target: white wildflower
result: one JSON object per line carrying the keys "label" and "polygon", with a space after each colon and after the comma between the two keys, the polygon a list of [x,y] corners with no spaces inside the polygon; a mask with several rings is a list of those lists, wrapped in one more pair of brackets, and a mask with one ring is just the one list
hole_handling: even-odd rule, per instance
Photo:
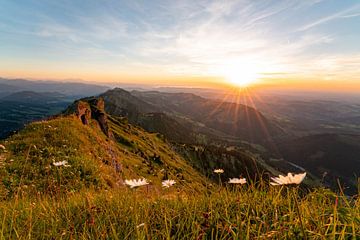
{"label": "white wildflower", "polygon": [[247,182],[245,178],[230,178],[229,181],[230,184],[245,184]]}
{"label": "white wildflower", "polygon": [[72,165],[68,165],[68,163],[65,159],[64,161],[54,162],[53,163],[54,166],[59,167],[60,166],[69,167]]}
{"label": "white wildflower", "polygon": [[166,188],[168,188],[175,184],[176,182],[173,180],[166,180],[162,181],[162,186]]}
{"label": "white wildflower", "polygon": [[129,186],[131,187],[129,188],[134,188],[146,185],[147,185],[150,183],[146,180],[148,179],[142,178],[144,179],[139,179],[125,180],[125,184]]}
{"label": "white wildflower", "polygon": [[215,168],[214,173],[220,174],[224,173],[224,170],[222,169],[216,169]]}
{"label": "white wildflower", "polygon": [[273,185],[286,185],[297,184],[297,185],[301,183],[304,179],[306,175],[306,172],[300,174],[296,174],[288,173],[287,176],[279,175],[279,177],[271,177],[271,180],[274,181],[269,184]]}

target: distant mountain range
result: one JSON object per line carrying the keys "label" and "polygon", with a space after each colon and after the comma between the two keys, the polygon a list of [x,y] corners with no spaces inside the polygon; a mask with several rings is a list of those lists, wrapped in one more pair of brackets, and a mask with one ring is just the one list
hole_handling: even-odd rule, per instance
{"label": "distant mountain range", "polygon": [[33,81],[21,79],[8,79],[0,78],[0,139],[5,137],[22,128],[24,124],[60,113],[63,110],[72,102],[76,99],[87,96],[97,95],[107,90],[107,87],[89,84],[63,82],[43,81]]}
{"label": "distant mountain range", "polygon": [[109,89],[108,87],[92,84],[88,84],[73,82],[48,81],[33,81],[22,79],[10,79],[0,78],[0,97],[8,95],[15,92],[25,91],[42,92],[57,92],[63,94],[67,96],[71,96],[75,98],[79,98],[87,96],[92,96],[97,95]]}
{"label": "distant mountain range", "polygon": [[[204,175],[211,175],[212,168],[219,167],[226,169],[227,174],[222,177],[230,177],[239,173],[254,177],[264,172],[275,174],[290,172],[308,171],[312,186],[322,184],[337,189],[337,178],[345,185],[347,193],[353,194],[356,190],[356,180],[360,173],[360,134],[357,130],[360,126],[360,106],[356,103],[325,101],[306,101],[279,99],[268,100],[269,104],[257,102],[258,109],[245,105],[201,97],[191,93],[148,91],[129,91],[119,88],[107,90],[100,86],[85,86],[85,92],[79,91],[81,84],[69,84],[56,90],[59,83],[29,83],[24,80],[15,80],[11,85],[9,80],[2,80],[1,84],[5,86],[0,92],[8,94],[0,98],[0,138],[5,138],[28,123],[62,113],[77,97],[90,92],[98,98],[104,99],[104,111],[111,117],[134,126],[139,126],[148,132],[155,133],[158,137],[170,143],[173,149]],[[116,134],[115,139],[123,144],[132,146],[131,142],[124,140],[122,136]],[[20,90],[24,88],[34,88],[38,86],[43,91]],[[93,97],[86,96],[82,101],[90,101]]]}
{"label": "distant mountain range", "polygon": [[258,103],[256,104],[257,108],[270,118],[272,118],[289,131],[293,132],[295,135],[302,136],[313,134],[333,133],[346,134],[351,134],[355,133],[360,134],[360,103],[342,101],[308,100],[289,100],[279,99],[277,100],[273,99],[266,102]]}
{"label": "distant mountain range", "polygon": [[1,101],[13,102],[17,102],[38,103],[47,103],[63,101],[69,101],[69,97],[63,94],[56,92],[43,92],[23,91],[19,91],[21,92],[10,93],[12,94],[6,96],[2,98],[0,98]]}
{"label": "distant mountain range", "polygon": [[352,188],[354,194],[356,193],[357,179],[360,175],[360,135],[348,134],[319,134],[317,135],[311,135],[280,143],[278,145],[282,154],[284,159],[287,159],[296,164],[301,166],[311,172],[322,178],[323,182],[331,186],[337,185],[337,179],[340,178],[345,185],[346,188]]}
{"label": "distant mountain range", "polygon": [[59,113],[71,103],[73,99],[62,94],[55,92],[47,92],[41,93],[29,91],[23,91],[19,92],[13,93],[2,98],[0,98],[0,139],[8,136],[14,132],[22,128],[25,124],[51,116]]}

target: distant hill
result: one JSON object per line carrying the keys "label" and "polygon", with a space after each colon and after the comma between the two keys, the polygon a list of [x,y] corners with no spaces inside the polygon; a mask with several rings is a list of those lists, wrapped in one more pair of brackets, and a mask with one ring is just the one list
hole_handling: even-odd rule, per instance
{"label": "distant hill", "polygon": [[42,119],[59,113],[67,107],[73,100],[72,98],[56,92],[44,92],[22,91],[20,92],[16,92],[6,96],[0,99],[0,139],[8,136],[14,132],[24,127],[24,125],[33,121]]}
{"label": "distant hill", "polygon": [[321,134],[317,135],[312,135],[300,138],[290,141],[282,142],[277,144],[284,159],[299,165],[302,167],[315,174],[320,178],[324,177],[324,182],[329,185],[336,186],[336,181],[338,177],[348,188],[351,188],[351,192],[353,193],[357,191],[357,179],[360,175],[360,135],[340,134]]}
{"label": "distant hill", "polygon": [[162,111],[160,109],[142,100],[137,97],[132,95],[131,93],[120,88],[114,88],[116,89],[109,90],[104,93],[100,95],[106,103],[105,107],[106,111],[114,115],[123,116],[127,118],[132,121],[136,121],[142,113],[143,114]]}
{"label": "distant hill", "polygon": [[77,98],[88,96],[92,96],[97,95],[109,89],[108,87],[92,84],[88,84],[73,82],[49,81],[37,81],[22,79],[8,79],[0,78],[0,95],[4,96],[11,93],[23,91],[46,92],[58,92],[65,95],[70,96]]}
{"label": "distant hill", "polygon": [[[190,135],[202,134],[210,138],[221,138],[229,136],[252,142],[265,143],[283,134],[282,129],[268,120],[259,112],[253,108],[247,106],[224,102],[220,102],[203,98],[193,94],[181,93],[142,92],[136,91],[129,92],[118,88],[101,94],[106,103],[106,110],[110,113],[114,115],[127,117],[132,123],[139,124],[146,129],[150,131],[157,131],[172,139],[171,132],[166,131],[160,127],[154,129],[154,124],[147,126],[148,121],[144,121],[148,113],[159,113],[166,114],[167,118],[157,119],[157,121],[167,120],[167,123],[162,123],[168,126],[171,121],[176,124],[188,129],[187,133]],[[187,136],[188,141],[193,137]],[[163,125],[159,123],[156,125]]]}
{"label": "distant hill", "polygon": [[190,128],[185,125],[183,125],[176,120],[163,113],[147,113],[139,116],[137,123],[141,126],[146,126],[147,131],[154,132],[158,132],[164,134],[166,134],[166,138],[171,141],[175,142],[188,143],[194,143],[195,141],[196,135],[192,132],[191,128]]}
{"label": "distant hill", "polygon": [[2,83],[1,82],[1,77],[0,80],[0,98],[10,94],[19,90],[18,89],[16,86],[14,86]]}
{"label": "distant hill", "polygon": [[151,92],[145,92],[133,91],[132,94],[162,109],[163,111],[173,115],[181,115],[203,124],[207,127],[220,131],[231,136],[246,140],[251,142],[264,143],[284,134],[281,128],[264,117],[262,113],[251,107],[244,105],[208,99],[206,99],[190,93],[165,93],[153,91]]}
{"label": "distant hill", "polygon": [[35,102],[42,103],[46,104],[47,103],[65,101],[69,101],[67,96],[63,94],[56,92],[44,92],[24,91],[19,91],[21,92],[10,93],[12,94],[6,96],[2,98],[0,98],[0,101],[16,102],[20,102],[35,103]]}
{"label": "distant hill", "polygon": [[311,134],[323,134],[327,133],[350,134],[360,134],[360,106],[359,102],[349,102],[345,99],[336,101],[332,100],[295,100],[285,97],[268,97],[260,100],[254,98],[254,105],[269,119],[276,122],[284,128],[288,132],[290,132],[297,136],[305,136]]}

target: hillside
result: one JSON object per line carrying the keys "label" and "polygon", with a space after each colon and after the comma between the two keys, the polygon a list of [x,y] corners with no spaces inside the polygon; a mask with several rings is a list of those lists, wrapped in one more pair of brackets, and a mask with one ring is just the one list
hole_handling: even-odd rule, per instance
{"label": "hillside", "polygon": [[208,127],[229,135],[235,137],[252,142],[261,143],[265,143],[280,135],[284,134],[282,130],[276,125],[264,117],[262,113],[251,107],[244,105],[222,101],[206,99],[193,94],[185,93],[167,93],[152,91],[154,92],[146,92],[132,91],[131,93],[135,96],[148,102],[158,107],[163,111],[176,116],[181,115],[203,124]]}
{"label": "hillside", "polygon": [[140,115],[153,112],[158,112],[161,110],[154,106],[137,98],[130,93],[120,88],[114,88],[116,89],[109,90],[104,93],[100,95],[104,100],[106,104],[104,109],[109,113],[116,116],[120,116],[127,117],[131,121],[136,121]]}
{"label": "hillside", "polygon": [[105,100],[105,111],[112,115],[122,117],[126,117],[130,123],[140,126],[146,130],[151,132],[163,134],[169,140],[177,142],[190,143],[194,142],[194,137],[195,135],[192,131],[191,127],[182,124],[172,117],[162,112],[161,109],[134,96],[129,92],[119,88],[116,88],[99,95]]}
{"label": "hillside", "polygon": [[264,113],[266,117],[276,122],[286,130],[296,136],[305,136],[311,134],[324,134],[328,133],[349,134],[360,134],[360,108],[359,101],[356,97],[353,101],[349,93],[349,100],[345,96],[337,100],[323,100],[318,96],[314,96],[313,99],[305,96],[297,97],[300,99],[292,99],[295,97],[285,96],[276,96],[278,95],[265,96],[259,99],[253,99],[255,107],[259,110]]}
{"label": "hillside", "polygon": [[10,135],[15,131],[22,129],[24,125],[33,121],[37,121],[45,118],[59,113],[71,103],[74,100],[62,94],[55,92],[41,92],[25,91],[21,91],[10,94],[0,99],[0,139],[5,138]]}
{"label": "hillside", "polygon": [[[69,115],[51,120],[31,123],[23,130],[1,143],[6,147],[7,152],[2,155],[1,181],[0,190],[2,198],[9,198],[20,192],[26,194],[40,192],[52,194],[75,192],[85,188],[100,189],[123,187],[123,180],[127,179],[144,177],[157,184],[164,178],[170,178],[176,180],[179,186],[186,186],[186,190],[201,189],[207,181],[178,155],[160,138],[155,134],[148,133],[139,128],[131,125],[124,119],[108,116],[103,110],[102,101],[90,100],[91,104],[85,101],[79,101],[67,110]],[[66,160],[71,167],[57,167],[52,164],[56,162],[60,162]]]}
{"label": "hillside", "polygon": [[[193,94],[181,93],[145,92],[134,91],[128,92],[119,88],[115,88],[100,95],[106,101],[106,111],[110,114],[117,116],[127,117],[131,123],[139,125],[149,131],[159,132],[169,139],[178,142],[191,142],[195,139],[201,138],[207,142],[215,140],[228,140],[230,137],[266,145],[273,140],[284,134],[281,128],[267,119],[259,112],[253,108],[243,105],[206,99]],[[162,113],[164,117],[157,119],[159,126],[168,126],[172,121],[176,126],[165,128],[157,127],[153,124],[148,124],[153,120],[145,118],[150,117],[149,113]],[[182,131],[182,137],[174,137],[171,131],[167,131],[167,129],[175,129],[180,126],[188,131]],[[174,134],[179,136],[179,133]]]}
{"label": "hillside", "polygon": [[[104,101],[100,98],[86,98],[75,102],[61,116],[48,120],[29,124],[21,131],[0,143],[0,218],[2,222],[0,229],[0,238],[11,239],[222,239],[356,239],[360,224],[360,204],[359,199],[336,194],[326,189],[309,189],[302,187],[271,186],[266,179],[279,173],[274,168],[264,174],[263,170],[268,168],[266,164],[242,149],[184,144],[170,146],[160,134],[147,132],[140,128],[130,124],[126,118],[110,116],[105,111]],[[141,178],[149,179],[152,183],[145,187],[130,189],[124,185],[124,179]],[[247,183],[243,185],[232,185],[226,182],[228,177],[247,177]],[[173,179],[177,183],[170,188],[161,188],[162,179]],[[223,176],[212,174],[213,168],[223,167],[225,171]],[[215,180],[219,177],[224,181],[218,184],[205,178],[204,174]],[[65,160],[67,162],[61,166],[53,165]]]}
{"label": "hillside", "polygon": [[192,132],[192,129],[186,125],[181,124],[176,120],[163,113],[158,113],[149,113],[140,115],[137,121],[137,125],[145,127],[147,131],[156,133],[157,132],[165,135],[168,140],[173,142],[188,143],[192,143],[196,142],[196,134]]}
{"label": "hillside", "polygon": [[358,178],[360,175],[360,135],[340,134],[320,134],[318,135],[312,135],[285,142],[279,143],[278,145],[284,159],[299,165],[323,179],[324,183],[329,186],[336,186],[338,178],[345,186],[345,188],[349,194],[353,194],[357,192]]}

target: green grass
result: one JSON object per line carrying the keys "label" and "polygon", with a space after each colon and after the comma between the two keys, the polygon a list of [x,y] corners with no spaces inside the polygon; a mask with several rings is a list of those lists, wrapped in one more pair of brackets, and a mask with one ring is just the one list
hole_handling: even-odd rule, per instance
{"label": "green grass", "polygon": [[[0,203],[0,237],[6,239],[148,239],[305,239],[302,229],[308,239],[357,239],[360,232],[360,203],[358,199],[349,199],[324,189],[318,189],[307,194],[299,192],[298,188],[287,188],[253,185],[234,188],[229,187],[215,190],[207,193],[187,194],[179,194],[177,190],[171,189],[156,191],[152,188],[128,189],[124,188],[110,191],[86,191],[61,197],[40,196],[28,198],[17,198],[13,201],[5,201]],[[297,211],[296,203],[298,203],[299,211]]]}
{"label": "green grass", "polygon": [[[196,171],[165,142],[154,134],[148,133],[118,118],[109,118],[109,126],[113,134],[121,137],[122,141],[118,142],[105,136],[94,120],[86,127],[76,118],[72,116],[30,124],[21,132],[2,142],[6,147],[5,151],[0,150],[0,239],[306,239],[359,239],[360,225],[360,200],[356,197],[350,198],[321,188],[310,190],[271,186],[264,181],[240,186],[228,186],[220,187],[208,180]],[[137,189],[129,189],[122,184],[123,179],[144,177],[151,181],[151,185]],[[176,185],[169,189],[161,189],[161,181],[164,177],[176,180]],[[67,160],[71,167],[54,167],[51,162]],[[121,164],[121,171],[116,171],[114,164]]]}

